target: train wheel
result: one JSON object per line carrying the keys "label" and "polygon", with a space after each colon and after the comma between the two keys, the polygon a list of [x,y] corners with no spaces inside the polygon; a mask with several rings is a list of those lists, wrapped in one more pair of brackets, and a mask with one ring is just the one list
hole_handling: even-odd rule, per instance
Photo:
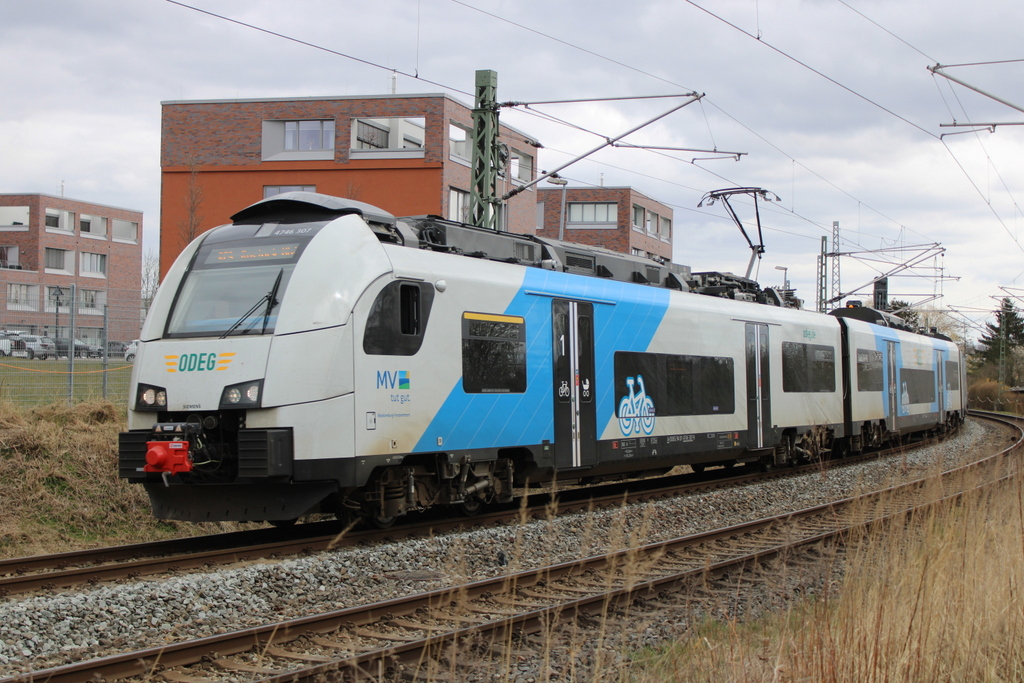
{"label": "train wheel", "polygon": [[698,473],[703,473],[705,470],[705,465],[700,463],[696,464],[691,464],[690,466],[693,472]]}
{"label": "train wheel", "polygon": [[373,515],[366,518],[369,524],[375,528],[380,529],[387,529],[394,525],[395,521],[397,520],[397,516],[391,516]]}
{"label": "train wheel", "polygon": [[481,511],[483,504],[483,500],[473,497],[455,505],[456,508],[463,516],[470,517],[477,515]]}

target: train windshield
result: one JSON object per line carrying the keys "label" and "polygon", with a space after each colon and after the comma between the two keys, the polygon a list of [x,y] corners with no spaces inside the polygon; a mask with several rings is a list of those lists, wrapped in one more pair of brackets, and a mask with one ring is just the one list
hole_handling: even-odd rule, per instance
{"label": "train windshield", "polygon": [[305,242],[300,240],[247,242],[221,243],[202,246],[182,282],[172,308],[166,331],[166,337],[185,337],[273,334],[282,301],[292,274]]}

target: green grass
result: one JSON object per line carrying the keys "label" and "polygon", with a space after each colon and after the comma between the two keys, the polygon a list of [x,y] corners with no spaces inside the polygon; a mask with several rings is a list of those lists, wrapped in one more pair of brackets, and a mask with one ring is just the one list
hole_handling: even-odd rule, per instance
{"label": "green grass", "polygon": [[68,359],[31,360],[4,356],[0,361],[0,401],[23,407],[43,405],[54,403],[76,403],[85,401],[104,400],[121,405],[126,404],[132,364],[119,359],[109,361],[105,367],[99,359],[75,359],[73,374],[69,370]]}

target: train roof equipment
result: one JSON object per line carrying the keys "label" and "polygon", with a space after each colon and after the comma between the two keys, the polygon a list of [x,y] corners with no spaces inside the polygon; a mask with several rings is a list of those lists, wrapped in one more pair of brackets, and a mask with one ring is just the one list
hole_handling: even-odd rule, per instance
{"label": "train roof equipment", "polygon": [[864,306],[860,300],[849,300],[846,306],[832,310],[829,314],[838,317],[854,319],[882,326],[923,335],[946,341],[952,341],[948,336],[938,332],[936,328],[924,328],[911,325],[901,318],[891,313]]}
{"label": "train roof equipment", "polygon": [[344,215],[361,215],[381,242],[495,261],[725,298],[793,308],[793,302],[772,288],[762,288],[755,280],[730,273],[712,272],[692,273],[689,267],[627,254],[596,246],[568,242],[550,238],[496,231],[450,220],[434,215],[398,217],[367,203],[311,192],[287,192],[259,201],[231,216],[235,225],[259,225],[306,221],[328,221]]}

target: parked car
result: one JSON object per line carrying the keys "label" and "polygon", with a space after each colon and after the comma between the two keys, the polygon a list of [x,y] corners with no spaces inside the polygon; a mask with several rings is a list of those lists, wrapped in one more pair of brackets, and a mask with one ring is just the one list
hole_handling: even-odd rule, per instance
{"label": "parked car", "polygon": [[[98,346],[93,345],[77,339],[73,340],[74,356],[80,358],[98,358],[102,357],[102,349]],[[70,342],[67,338],[56,338],[55,343],[56,355],[62,357],[67,357],[72,346]]]}
{"label": "parked car", "polygon": [[129,345],[128,343],[121,341],[108,341],[107,346],[107,354],[108,358],[122,358],[126,355],[126,350]]}
{"label": "parked car", "polygon": [[133,362],[135,358],[139,341],[138,339],[131,341],[126,347],[124,357],[127,362]]}
{"label": "parked car", "polygon": [[18,332],[14,331],[0,331],[0,340],[6,343],[3,348],[5,352],[4,355],[24,358],[28,357],[27,348],[25,343],[20,336]]}
{"label": "parked car", "polygon": [[31,359],[36,358],[43,360],[55,355],[55,345],[52,339],[44,336],[32,335],[21,335],[20,338],[25,344],[27,353],[27,358]]}
{"label": "parked car", "polygon": [[10,356],[12,352],[12,341],[8,338],[0,335],[0,356]]}

